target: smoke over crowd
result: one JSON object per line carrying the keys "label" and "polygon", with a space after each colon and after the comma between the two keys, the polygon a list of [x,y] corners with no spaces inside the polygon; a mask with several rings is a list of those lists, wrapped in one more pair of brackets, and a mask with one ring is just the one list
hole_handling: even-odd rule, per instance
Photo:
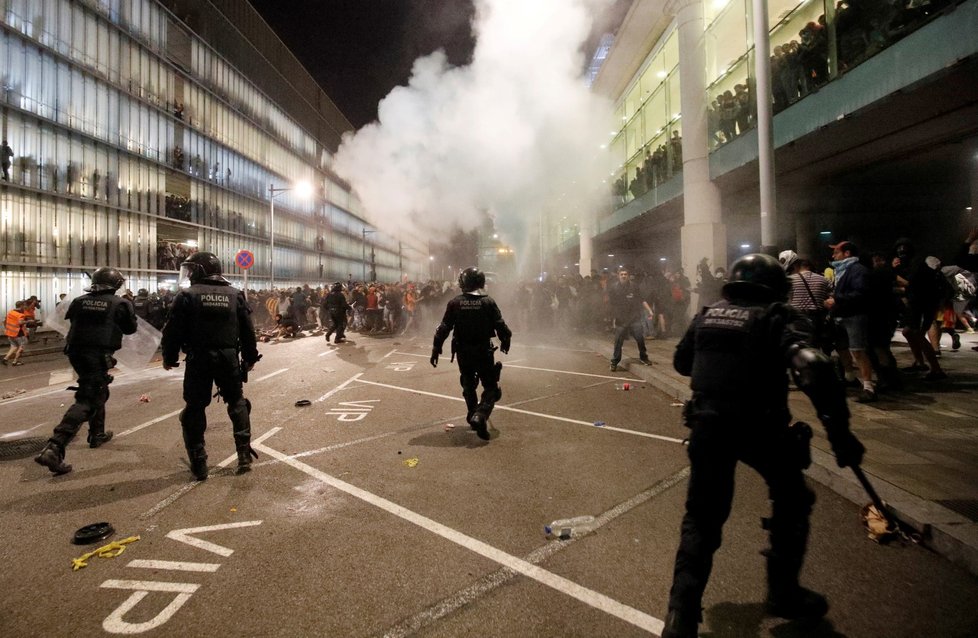
{"label": "smoke over crowd", "polygon": [[611,104],[593,94],[583,81],[584,55],[582,45],[589,36],[593,15],[609,0],[477,0],[472,28],[476,43],[470,64],[453,67],[442,50],[415,60],[408,85],[394,88],[378,105],[378,120],[345,137],[333,163],[335,170],[352,184],[365,208],[389,228],[416,228],[441,234],[454,225],[466,231],[480,226],[487,212],[504,238],[515,244],[536,226],[540,210],[556,201],[579,203],[603,190],[601,181],[606,175],[607,154],[600,147],[608,141]]}

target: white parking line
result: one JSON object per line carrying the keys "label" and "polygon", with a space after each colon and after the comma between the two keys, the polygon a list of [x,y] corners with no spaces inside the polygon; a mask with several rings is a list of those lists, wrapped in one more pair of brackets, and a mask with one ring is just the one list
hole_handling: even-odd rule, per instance
{"label": "white parking line", "polygon": [[358,380],[362,373],[357,373],[348,379],[338,386],[329,391],[325,394],[315,400],[316,403],[324,401],[343,389],[349,384],[355,380]]}
{"label": "white parking line", "polygon": [[[511,361],[500,360],[503,364],[504,368],[511,368],[522,369],[572,375],[600,378],[622,381],[636,381],[640,382],[644,379],[620,376],[601,375],[597,374],[576,372],[571,371],[541,368],[536,367],[513,365],[518,361],[522,361],[526,359],[519,359]],[[430,355],[402,352],[396,352],[400,355],[418,357],[426,359],[430,358]]]}
{"label": "white parking line", "polygon": [[144,423],[133,427],[127,430],[121,432],[115,435],[117,437],[123,437],[141,430],[156,423],[163,421],[179,414],[182,410],[182,408],[172,412],[162,415]]}
{"label": "white parking line", "polygon": [[[152,425],[168,419],[179,414],[183,408],[171,412],[160,416],[121,432],[115,435],[118,437],[126,436],[141,430]],[[277,375],[288,370],[290,368],[284,368],[254,380],[255,383],[259,382]]]}
{"label": "white parking line", "polygon": [[[173,493],[166,498],[159,502],[147,511],[137,516],[141,521],[152,517],[173,503],[186,493],[203,484],[203,481],[193,481],[179,488]],[[252,440],[252,446],[255,446],[282,428],[273,428],[256,439]],[[238,458],[236,453],[227,458],[217,466],[223,468]]]}
{"label": "white parking line", "polygon": [[[484,576],[474,583],[440,600],[384,631],[383,638],[405,638],[418,633],[425,628],[515,579],[519,574],[505,568],[501,568]],[[618,504],[595,518],[595,529],[602,527],[610,522],[658,496],[688,478],[690,470],[689,466],[685,466],[677,472],[638,494]],[[575,544],[581,537],[573,537],[559,542],[550,542],[538,547],[525,556],[525,560],[533,564],[541,564]]]}
{"label": "white parking line", "polygon": [[[519,413],[537,417],[594,427],[593,422],[574,419],[525,410],[508,406],[496,404],[494,409]],[[376,382],[358,379],[359,383],[371,385],[455,401],[465,401],[462,398]],[[617,432],[675,443],[682,444],[684,440],[675,438],[605,425],[599,429]]]}
{"label": "white parking line", "polygon": [[653,634],[659,635],[664,627],[663,622],[659,619],[541,568],[527,561],[504,552],[492,546],[419,514],[395,503],[339,479],[262,444],[252,445],[274,458],[308,475],[349,495],[385,511],[540,583]]}
{"label": "white parking line", "polygon": [[153,569],[159,569],[173,571],[202,572],[216,572],[221,564],[215,563],[186,562],[162,560],[136,559],[129,562],[125,567]]}
{"label": "white parking line", "polygon": [[279,374],[283,373],[289,370],[289,368],[284,368],[275,371],[271,373],[265,375],[254,380],[254,382],[259,382],[275,376]]}

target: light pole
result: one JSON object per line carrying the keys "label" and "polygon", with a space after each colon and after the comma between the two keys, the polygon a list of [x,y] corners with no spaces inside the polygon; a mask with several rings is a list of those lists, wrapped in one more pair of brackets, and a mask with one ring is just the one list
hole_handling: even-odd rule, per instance
{"label": "light pole", "polygon": [[368,230],[364,227],[362,230],[362,279],[364,284],[368,283],[367,282],[366,275],[366,251],[365,253],[366,245],[366,235],[371,234],[377,232],[373,230]]}
{"label": "light pole", "polygon": [[311,185],[307,182],[300,182],[293,186],[280,188],[274,187],[274,183],[270,183],[268,188],[270,207],[270,253],[269,257],[270,279],[270,290],[274,290],[275,284],[274,262],[275,234],[275,204],[274,200],[275,196],[284,192],[295,190],[300,197],[305,198],[309,196],[312,190]]}

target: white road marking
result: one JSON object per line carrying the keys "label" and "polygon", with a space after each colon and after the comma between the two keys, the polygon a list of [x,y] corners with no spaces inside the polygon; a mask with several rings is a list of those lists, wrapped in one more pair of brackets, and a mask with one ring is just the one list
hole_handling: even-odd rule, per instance
{"label": "white road marking", "polygon": [[341,384],[315,400],[315,402],[322,402],[329,398],[346,387],[347,385],[356,380],[358,380],[362,373],[358,373],[353,376],[345,381]]}
{"label": "white road marking", "polygon": [[279,374],[283,373],[289,370],[289,368],[284,368],[265,375],[254,380],[254,382],[259,382],[275,376]]}
{"label": "white road marking", "polygon": [[[519,413],[542,418],[594,427],[593,422],[574,419],[525,410],[513,407],[496,404],[494,409]],[[362,379],[358,379],[359,383],[371,385],[454,401],[464,401],[463,398],[429,392],[410,388],[406,388]],[[680,444],[684,443],[682,439],[604,425],[597,429],[617,432],[647,438],[655,439]]]}
{"label": "white road marking", "polygon": [[157,423],[168,419],[179,414],[182,410],[182,408],[172,412],[159,416],[144,423],[133,427],[129,429],[116,434],[116,437],[122,437],[136,432]]}
{"label": "white road marking", "polygon": [[[623,381],[632,381],[643,382],[642,378],[630,378],[622,376],[612,376],[552,369],[514,365],[518,361],[522,361],[525,359],[520,359],[509,361],[499,359],[503,364],[503,368],[513,368],[573,375],[599,378]],[[402,352],[398,352],[398,354],[423,358],[428,359],[430,355]]]}
{"label": "white road marking", "polygon": [[317,355],[319,357],[323,357],[332,354],[334,354],[339,351],[334,349],[335,350],[328,350]]}
{"label": "white road marking", "polygon": [[[386,638],[405,638],[421,630],[514,579],[519,574],[505,567],[481,578],[471,585],[460,590],[384,631],[382,635]],[[595,522],[595,529],[599,528],[673,487],[688,477],[691,468],[686,466],[674,474],[660,481],[651,487],[596,517]],[[525,559],[528,563],[539,564],[544,562],[573,544],[580,538],[571,538],[565,541],[547,543],[530,552]]]}
{"label": "white road marking", "polygon": [[644,380],[639,378],[631,378],[620,376],[601,375],[597,374],[576,372],[564,370],[559,370],[525,366],[514,365],[511,363],[504,363],[504,368],[512,368],[547,372],[599,378],[623,381],[631,381],[644,382]]}
{"label": "white road marking", "polygon": [[53,371],[49,374],[48,386],[59,385],[72,382],[76,376],[73,369],[69,368],[61,370]]}
{"label": "white road marking", "polygon": [[0,435],[0,440],[11,439],[21,437],[39,428],[49,425],[47,422],[36,425],[28,429],[17,431],[12,432]]}
{"label": "white road marking", "polygon": [[569,352],[585,352],[594,354],[594,351],[590,349],[582,349],[564,348],[551,346],[541,345],[530,345],[521,343],[517,346],[520,348],[525,348],[549,350]]}
{"label": "white road marking", "polygon": [[216,572],[221,565],[216,563],[184,562],[178,561],[157,560],[137,559],[129,562],[126,567],[179,571],[196,572]]}
{"label": "white road marking", "polygon": [[962,418],[973,418],[972,415],[968,415],[948,410],[932,410],[933,413],[948,417],[961,419]]}
{"label": "white road marking", "polygon": [[262,524],[262,520],[253,520],[240,522],[174,530],[168,533],[166,537],[186,544],[199,549],[217,554],[224,557],[230,556],[235,550],[192,536],[192,534],[256,526]]}
{"label": "white road marking", "polygon": [[[126,436],[136,432],[152,425],[168,419],[179,414],[183,408],[171,412],[160,416],[121,432],[116,435],[118,437]],[[288,368],[285,368],[272,373],[263,377],[254,380],[255,383],[259,382],[288,370]]]}
{"label": "white road marking", "polygon": [[[173,493],[155,505],[149,510],[137,516],[141,521],[152,517],[179,499],[180,497],[203,483],[202,481],[193,481],[179,488]],[[280,428],[275,428],[265,433],[257,439],[253,440],[253,444],[261,442]],[[220,463],[218,467],[225,467],[237,458],[236,453]]]}
{"label": "white road marking", "polygon": [[268,447],[258,444],[262,451],[312,477],[349,495],[381,509],[529,578],[642,629],[659,635],[664,627],[663,622],[659,619],[541,568],[527,561],[506,553],[494,547],[399,505],[348,483]]}
{"label": "white road marking", "polygon": [[[168,592],[192,594],[199,588],[199,584],[185,583],[177,583],[150,581],[124,580],[107,580],[99,586],[104,588],[125,589],[129,589],[145,591]],[[124,612],[119,615],[124,615]]]}

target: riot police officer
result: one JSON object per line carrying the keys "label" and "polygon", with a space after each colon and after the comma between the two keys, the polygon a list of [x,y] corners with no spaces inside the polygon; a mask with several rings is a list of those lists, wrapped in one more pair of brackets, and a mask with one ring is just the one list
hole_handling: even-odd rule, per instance
{"label": "riot police officer", "polygon": [[141,320],[149,322],[149,294],[148,289],[142,288],[138,290],[136,297],[132,301],[137,317]]}
{"label": "riot police officer", "polygon": [[[430,362],[436,368],[442,347],[449,333],[453,333],[451,345],[453,357],[457,356],[460,375],[460,382],[467,408],[467,421],[481,439],[489,441],[488,419],[496,402],[502,397],[498,384],[502,363],[495,364],[491,339],[495,335],[500,339],[500,349],[505,354],[509,352],[512,333],[506,324],[495,301],[481,290],[485,287],[485,274],[476,268],[467,268],[459,274],[458,284],[463,292],[448,302],[444,316],[435,333]],[[483,390],[480,401],[476,394],[481,380]]]}
{"label": "riot police officer", "polygon": [[259,359],[253,325],[243,291],[234,289],[222,275],[221,264],[213,253],[197,252],[181,265],[181,278],[189,279],[190,285],[175,296],[167,322],[164,327],[161,343],[164,369],[169,370],[177,366],[180,349],[186,353],[183,395],[186,405],[180,416],[184,440],[192,473],[197,480],[206,480],[208,473],[204,436],[206,425],[206,408],[211,402],[211,391],[215,383],[227,407],[227,412],[231,420],[238,460],[238,473],[249,471],[253,456],[258,457],[250,445],[250,403],[243,396],[243,382],[247,380],[247,374]]}
{"label": "riot police officer", "polygon": [[330,322],[330,326],[325,336],[327,344],[331,336],[335,332],[336,334],[335,343],[339,344],[345,342],[345,333],[347,321],[347,312],[351,308],[342,290],[343,286],[338,282],[333,284],[330,291],[324,298],[321,304],[321,308],[326,314]]}
{"label": "riot police officer", "polygon": [[766,552],[768,591],[766,607],[769,614],[786,618],[819,618],[828,611],[826,598],[798,584],[806,548],[814,494],[805,484],[802,471],[810,462],[808,443],[810,429],[802,423],[789,426],[787,367],[796,383],[810,398],[823,424],[840,467],[859,466],[865,449],[849,429],[849,415],[844,392],[829,358],[809,345],[811,325],[800,313],[784,303],[790,286],[778,261],[769,255],[749,254],[732,264],[729,282],[723,286],[724,299],[703,309],[695,318],[674,353],[674,368],[691,379],[692,398],[685,408],[686,423],[691,429],[688,452],[692,469],[663,638],[695,637],[701,617],[701,601],[712,567],[712,556],[721,544],[721,530],[730,512],[736,463],[741,460],[759,472],[768,485],[773,514],[768,522],[770,549]]}
{"label": "riot police officer", "polygon": [[114,268],[104,267],[96,270],[91,277],[91,285],[85,289],[88,293],[73,300],[64,317],[71,323],[66,339],[65,352],[78,377],[74,403],[65,413],[47,445],[34,461],[47,467],[56,475],[70,472],[72,467],[64,462],[66,448],[85,421],[89,423],[88,443],[91,448],[97,448],[110,440],[114,433],[105,430],[105,406],[110,394],[108,386],[114,378],[107,372],[117,363],[112,355],[122,346],[122,335],[136,332],[137,320],[131,301],[115,294],[125,281],[122,274]]}

